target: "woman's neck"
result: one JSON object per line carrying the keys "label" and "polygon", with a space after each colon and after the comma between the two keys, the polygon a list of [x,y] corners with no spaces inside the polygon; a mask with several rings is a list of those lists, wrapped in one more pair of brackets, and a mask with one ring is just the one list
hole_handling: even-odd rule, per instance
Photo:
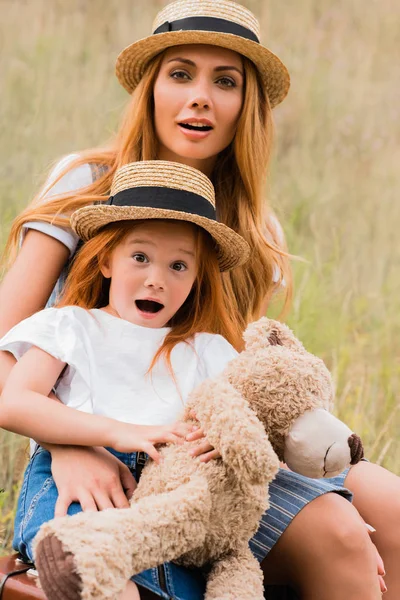
{"label": "woman's neck", "polygon": [[217,159],[216,155],[211,157],[203,159],[189,157],[185,157],[177,155],[170,151],[168,148],[161,146],[158,153],[158,160],[162,160],[166,161],[177,162],[197,169],[210,178]]}

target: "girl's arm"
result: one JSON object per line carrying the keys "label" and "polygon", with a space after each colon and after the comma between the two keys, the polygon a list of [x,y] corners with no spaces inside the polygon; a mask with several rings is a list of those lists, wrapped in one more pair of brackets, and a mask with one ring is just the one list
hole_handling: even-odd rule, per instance
{"label": "girl's arm", "polygon": [[[3,280],[0,287],[0,337],[7,333],[11,328],[22,320],[42,309],[45,305],[69,255],[69,249],[57,240],[43,233],[33,230],[29,230],[17,258]],[[10,372],[16,361],[10,353],[0,352],[0,393]]]}
{"label": "girl's arm", "polygon": [[153,444],[182,441],[188,430],[187,425],[177,424],[162,426],[143,426],[124,423],[104,416],[89,414],[66,406],[49,398],[48,396],[66,364],[37,347],[31,347],[13,368],[6,382],[1,399],[0,412],[0,426],[14,432],[50,443],[89,446],[109,446],[122,452],[144,451],[159,463],[160,456]]}

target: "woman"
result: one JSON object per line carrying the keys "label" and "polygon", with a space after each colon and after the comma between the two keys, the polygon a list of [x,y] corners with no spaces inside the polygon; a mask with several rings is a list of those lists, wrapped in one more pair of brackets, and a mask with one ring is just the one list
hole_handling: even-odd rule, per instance
{"label": "woman", "polygon": [[[13,325],[44,306],[78,242],[68,229],[68,215],[77,207],[106,198],[115,169],[122,165],[135,160],[156,159],[176,160],[198,168],[211,177],[215,186],[219,218],[245,238],[252,248],[252,258],[248,266],[237,269],[224,281],[227,298],[236,305],[242,326],[264,312],[273,291],[285,280],[286,294],[290,296],[290,276],[279,229],[263,205],[262,190],[271,146],[272,128],[271,107],[281,101],[287,93],[289,80],[286,69],[276,57],[258,43],[258,25],[252,14],[238,5],[222,0],[200,0],[169,5],[157,17],[153,35],[127,48],[117,60],[117,74],[122,84],[133,94],[124,120],[114,141],[105,148],[84,152],[59,165],[46,192],[64,195],[41,198],[17,219],[12,230],[9,249],[17,247],[22,233],[26,234],[21,250],[3,282],[0,292],[0,335]],[[394,524],[400,522],[400,508],[395,500],[400,489],[398,478],[379,467],[364,462],[334,481],[311,482],[283,470],[272,487],[272,509],[265,516],[253,544],[253,549],[262,562],[267,584],[290,584],[302,597],[334,600],[346,597],[365,600],[381,597],[375,550],[360,516],[376,528],[373,539],[384,559],[388,573],[389,598],[397,598],[400,591],[400,578],[394,567],[400,556],[400,546]],[[134,483],[126,469],[98,449],[87,450],[52,447],[53,475],[60,493],[57,514],[65,514],[71,502],[78,501],[84,510],[127,506],[125,490],[133,492]],[[167,567],[167,580],[173,569],[174,584],[186,586],[180,597],[195,598],[190,575],[177,567]],[[3,384],[13,363],[9,354],[0,358],[0,379]],[[205,440],[200,449],[205,461],[215,454]],[[354,493],[353,505],[347,501],[344,486]],[[67,473],[74,459],[73,481]],[[376,488],[383,488],[385,493],[376,498]]]}

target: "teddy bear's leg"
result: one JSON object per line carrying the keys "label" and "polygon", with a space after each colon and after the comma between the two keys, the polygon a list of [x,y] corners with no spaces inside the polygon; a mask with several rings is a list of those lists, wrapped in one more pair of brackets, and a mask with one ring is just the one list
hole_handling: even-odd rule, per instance
{"label": "teddy bear's leg", "polygon": [[263,575],[259,563],[252,554],[248,546],[248,544],[236,552],[230,554],[219,561],[215,562],[208,577],[205,600],[264,600],[264,594]]}
{"label": "teddy bear's leg", "polygon": [[53,600],[115,600],[125,587],[127,582],[132,575],[167,561],[173,560],[203,543],[211,507],[211,502],[207,481],[204,477],[196,475],[187,483],[170,492],[143,498],[127,509],[109,509],[94,513],[82,513],[69,517],[58,518],[43,525],[36,537],[34,551],[40,582],[47,596]]}

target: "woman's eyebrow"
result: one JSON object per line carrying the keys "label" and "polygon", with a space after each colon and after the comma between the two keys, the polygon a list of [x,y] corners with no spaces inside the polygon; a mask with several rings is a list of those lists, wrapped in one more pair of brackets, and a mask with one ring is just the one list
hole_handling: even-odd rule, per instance
{"label": "woman's eyebrow", "polygon": [[[214,68],[214,72],[218,72],[230,70],[234,70],[238,72],[241,76],[243,76],[243,72],[239,68],[232,65],[225,65],[227,66],[222,65],[224,66],[219,66]],[[168,60],[168,63],[173,62],[180,62],[191,66],[196,67],[196,63],[189,59],[188,59],[181,57],[175,57]]]}
{"label": "woman's eyebrow", "polygon": [[236,71],[241,75],[243,76],[243,72],[237,67],[233,66],[219,66],[215,68],[214,71],[218,72],[223,71],[227,71],[232,70]]}
{"label": "woman's eyebrow", "polygon": [[181,62],[195,67],[196,65],[194,62],[188,59],[183,58],[179,57],[175,57],[168,60],[168,63],[178,61],[176,62]]}

